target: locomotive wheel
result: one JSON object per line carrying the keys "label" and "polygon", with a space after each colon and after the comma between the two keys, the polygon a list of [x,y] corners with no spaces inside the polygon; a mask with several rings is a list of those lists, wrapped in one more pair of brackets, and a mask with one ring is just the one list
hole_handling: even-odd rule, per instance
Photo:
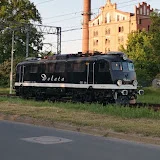
{"label": "locomotive wheel", "polygon": [[44,92],[41,91],[41,89],[37,89],[36,91],[35,89],[35,98],[37,101],[41,101],[39,100],[44,101],[45,100],[45,96]]}
{"label": "locomotive wheel", "polygon": [[26,99],[28,99],[32,97],[32,90],[28,88],[25,88],[24,91],[24,96],[22,96]]}
{"label": "locomotive wheel", "polygon": [[128,97],[124,96],[119,96],[115,101],[116,104],[121,104],[122,105],[129,104],[129,100]]}

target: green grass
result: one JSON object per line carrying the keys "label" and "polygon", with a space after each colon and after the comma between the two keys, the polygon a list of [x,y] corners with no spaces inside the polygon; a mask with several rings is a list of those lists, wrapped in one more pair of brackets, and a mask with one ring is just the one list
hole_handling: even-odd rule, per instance
{"label": "green grass", "polygon": [[133,108],[115,105],[108,105],[104,106],[100,104],[96,103],[91,104],[87,103],[65,103],[59,102],[51,103],[47,101],[43,102],[39,102],[32,100],[26,100],[18,98],[14,98],[0,97],[0,102],[8,102],[12,104],[17,104],[30,106],[41,107],[55,107],[63,109],[78,111],[85,111],[98,114],[101,114],[113,116],[124,118],[131,118],[129,119],[136,118],[145,118],[156,119],[160,119],[160,112],[156,112],[150,109],[146,108],[139,108],[137,107]]}
{"label": "green grass", "polygon": [[153,88],[151,87],[147,87],[149,88],[144,88],[144,95],[140,96],[138,96],[137,102],[147,103],[151,103],[160,104],[160,89]]}
{"label": "green grass", "polygon": [[26,100],[18,98],[0,97],[0,118],[3,119],[3,117],[10,117],[11,120],[17,119],[23,120],[29,123],[34,123],[35,120],[37,120],[38,124],[42,123],[42,125],[46,123],[50,126],[54,126],[56,122],[67,125],[71,126],[75,126],[76,128],[93,129],[93,134],[96,132],[105,135],[111,132],[121,132],[129,134],[135,134],[147,136],[160,137],[160,112],[155,112],[146,108],[133,108],[125,107],[114,105],[110,105],[104,106],[100,104],[96,104],[66,103],[62,103],[58,102],[54,103],[51,103],[47,101],[43,102],[39,102],[32,100]]}
{"label": "green grass", "polygon": [[9,90],[11,89],[7,88],[0,88],[0,94],[9,94]]}
{"label": "green grass", "polygon": [[[83,104],[84,103],[63,103],[59,102],[51,103],[47,101],[43,102],[40,102],[32,100],[26,100],[18,98],[14,98],[0,97],[0,102],[7,102],[19,104],[24,105],[39,107],[51,107],[56,106],[56,107],[65,109],[81,111],[85,111],[93,113],[102,114],[120,117],[125,118],[145,118],[160,119],[160,112],[156,112],[150,109],[146,108],[139,108],[137,107],[133,108],[120,106],[111,104],[104,106],[100,104],[96,103],[91,104],[87,103]],[[151,88],[145,88],[144,91],[145,91],[144,95],[138,97],[138,102],[147,103],[155,103],[160,104],[160,89],[156,89],[149,87]],[[9,89],[2,88],[4,89],[0,89],[0,93],[4,93],[9,91]]]}

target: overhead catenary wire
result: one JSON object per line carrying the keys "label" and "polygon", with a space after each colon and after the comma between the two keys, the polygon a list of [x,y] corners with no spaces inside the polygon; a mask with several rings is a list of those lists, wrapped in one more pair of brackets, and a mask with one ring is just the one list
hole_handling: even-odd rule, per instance
{"label": "overhead catenary wire", "polygon": [[37,5],[35,6],[40,5],[46,3],[56,1],[54,0],[46,0],[41,2],[40,2],[34,5]]}
{"label": "overhead catenary wire", "polygon": [[[83,11],[75,11],[77,12],[72,12],[68,13],[64,14],[66,13],[60,15],[49,17],[45,17],[41,19],[45,20],[52,19],[66,16],[71,15],[77,15],[79,13],[83,13]],[[116,4],[119,5],[124,4],[129,2],[138,1],[136,0],[132,0],[128,1],[119,3]],[[138,3],[133,3],[135,4],[131,4],[119,7],[117,8],[122,8],[130,5],[134,5]],[[92,9],[91,10],[91,11],[99,9],[100,8],[94,8]],[[151,1],[149,0],[143,1],[143,0],[141,1],[144,2]],[[141,3],[140,1],[139,3]]]}
{"label": "overhead catenary wire", "polygon": [[[66,19],[58,20],[59,21],[54,21],[46,23],[47,25],[50,24],[59,22],[67,20],[69,20],[82,17],[81,15],[78,16]],[[120,7],[119,8],[127,7],[128,6],[138,4],[136,3],[132,4],[131,4]],[[149,1],[151,0],[147,0]],[[78,13],[77,11],[76,13]],[[79,11],[79,13],[80,13],[80,12]],[[82,13],[82,12],[81,11],[81,13]],[[69,14],[68,13],[68,15],[69,15]],[[61,14],[61,16],[62,16],[62,15]]]}

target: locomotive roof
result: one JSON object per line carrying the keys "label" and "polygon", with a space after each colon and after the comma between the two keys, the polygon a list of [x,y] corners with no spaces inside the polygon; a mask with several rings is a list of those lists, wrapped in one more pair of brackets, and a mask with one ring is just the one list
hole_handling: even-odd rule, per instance
{"label": "locomotive roof", "polygon": [[[18,64],[20,65],[25,64],[35,63],[39,63],[56,62],[74,62],[72,61],[77,62],[95,61],[99,60],[114,61],[123,61],[123,56],[124,56],[126,55],[122,52],[109,52],[106,54],[97,54],[93,55],[81,54],[69,54],[59,55],[55,55],[45,58],[47,59],[35,58],[29,58],[24,61]],[[132,62],[131,61],[131,60],[127,58],[128,59],[124,59],[124,60]]]}

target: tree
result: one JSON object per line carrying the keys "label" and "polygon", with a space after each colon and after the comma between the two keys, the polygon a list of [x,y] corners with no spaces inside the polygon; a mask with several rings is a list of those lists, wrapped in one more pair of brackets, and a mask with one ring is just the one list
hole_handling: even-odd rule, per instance
{"label": "tree", "polygon": [[[150,17],[152,22],[151,27],[150,25],[150,30],[149,32],[153,37],[151,41],[151,42],[153,49],[153,53],[155,60],[156,62],[157,60],[157,64],[160,64],[160,13],[157,11],[156,11],[152,13]],[[159,69],[160,71],[160,68]]]}
{"label": "tree", "polygon": [[6,60],[10,57],[11,47],[11,42],[12,32],[14,29],[15,35],[15,51],[14,56],[17,57],[25,57],[26,37],[26,33],[28,29],[29,31],[29,48],[30,54],[34,54],[35,55],[42,47],[42,36],[32,24],[31,26],[31,22],[37,22],[41,23],[41,17],[38,11],[33,3],[32,3],[28,0],[1,0],[0,5],[0,63],[1,63],[5,60]]}
{"label": "tree", "polygon": [[120,50],[126,53],[127,53],[128,57],[134,61],[136,71],[138,80],[141,85],[145,86],[151,84],[152,79],[156,76],[159,71],[158,69],[157,60],[156,61],[157,57],[153,54],[153,47],[152,43],[151,43],[154,37],[153,36],[153,35],[143,30],[144,31],[138,32],[140,31],[134,32],[128,35],[127,48],[125,49],[122,45]]}
{"label": "tree", "polygon": [[154,11],[150,16],[151,22],[151,24],[149,32],[144,31],[140,32],[135,32],[128,35],[128,39],[127,46],[126,50],[122,45],[120,49],[121,50],[127,53],[130,58],[134,60],[138,78],[142,85],[145,81],[146,82],[149,84],[160,72],[160,24],[160,14],[158,11]]}

